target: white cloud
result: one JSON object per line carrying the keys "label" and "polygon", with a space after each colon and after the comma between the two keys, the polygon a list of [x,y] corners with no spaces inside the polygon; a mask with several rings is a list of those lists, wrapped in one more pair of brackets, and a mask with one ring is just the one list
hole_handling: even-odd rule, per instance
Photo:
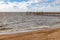
{"label": "white cloud", "polygon": [[[54,5],[56,4],[60,4],[60,0],[52,0],[54,1],[50,0],[49,4],[48,1],[49,0],[32,0],[34,1],[31,3],[38,3],[34,5],[30,5],[31,7],[29,8],[32,8],[28,11],[33,11],[34,10],[36,12],[60,12],[60,5]],[[43,3],[46,2],[48,3]],[[29,0],[31,1],[33,1],[31,0]]]}
{"label": "white cloud", "polygon": [[[38,12],[60,12],[60,6],[55,6],[53,7],[49,5],[47,6],[43,6],[39,8],[40,7],[35,8],[37,7],[33,8],[30,8],[32,9],[28,11]],[[33,11],[33,10],[34,10],[35,11]]]}
{"label": "white cloud", "polygon": [[[52,12],[52,11],[56,12],[60,12],[60,6],[51,6],[53,3],[53,5],[56,4],[60,4],[60,0],[56,0],[51,3],[43,3],[49,1],[47,0],[30,0],[27,2],[10,2],[6,3],[2,0],[0,2],[0,12],[24,12],[29,11],[33,12],[31,11],[40,12]],[[31,5],[34,4],[36,5]]]}
{"label": "white cloud", "polygon": [[30,0],[28,1],[37,2],[45,2],[49,0]]}
{"label": "white cloud", "polygon": [[22,2],[15,2],[11,3],[13,2],[8,2],[8,3],[7,5],[4,1],[0,1],[0,12],[13,12],[11,11],[18,12],[22,11],[20,12],[24,11],[24,12],[28,10],[27,4]]}
{"label": "white cloud", "polygon": [[49,5],[47,6],[43,9],[41,10],[44,12],[60,12],[60,6],[51,6]]}
{"label": "white cloud", "polygon": [[52,3],[60,4],[60,0],[56,0]]}

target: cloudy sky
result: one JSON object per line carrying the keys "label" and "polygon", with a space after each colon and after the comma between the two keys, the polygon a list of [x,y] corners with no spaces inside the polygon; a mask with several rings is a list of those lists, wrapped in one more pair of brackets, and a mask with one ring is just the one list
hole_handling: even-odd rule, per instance
{"label": "cloudy sky", "polygon": [[60,12],[60,0],[0,0],[0,12],[29,12],[27,11],[32,12]]}

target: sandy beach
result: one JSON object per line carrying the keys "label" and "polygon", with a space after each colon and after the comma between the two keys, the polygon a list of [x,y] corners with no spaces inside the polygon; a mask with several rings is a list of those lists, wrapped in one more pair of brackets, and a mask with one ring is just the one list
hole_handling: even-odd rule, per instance
{"label": "sandy beach", "polygon": [[30,32],[20,33],[12,34],[0,35],[0,40],[60,40],[60,28],[56,28],[58,29],[49,29],[41,30]]}

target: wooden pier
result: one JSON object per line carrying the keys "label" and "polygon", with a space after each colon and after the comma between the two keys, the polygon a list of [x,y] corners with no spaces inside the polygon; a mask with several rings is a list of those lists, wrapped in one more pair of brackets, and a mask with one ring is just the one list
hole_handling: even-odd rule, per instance
{"label": "wooden pier", "polygon": [[43,15],[54,16],[60,16],[60,12],[26,12],[26,15]]}

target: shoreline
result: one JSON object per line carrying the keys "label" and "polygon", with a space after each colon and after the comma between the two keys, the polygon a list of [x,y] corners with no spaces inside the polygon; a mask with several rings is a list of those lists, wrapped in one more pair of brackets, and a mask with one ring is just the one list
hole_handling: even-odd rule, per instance
{"label": "shoreline", "polygon": [[7,35],[13,34],[22,33],[26,33],[38,31],[50,30],[53,29],[51,30],[56,29],[60,29],[58,28],[39,28],[41,29],[33,30],[23,30],[11,32],[1,32],[0,35],[4,35],[9,34]]}
{"label": "shoreline", "polygon": [[60,35],[60,28],[56,28],[58,29],[51,29],[41,30],[30,32],[20,33],[12,34],[0,35],[0,40],[60,40],[59,36],[60,37],[59,33]]}

